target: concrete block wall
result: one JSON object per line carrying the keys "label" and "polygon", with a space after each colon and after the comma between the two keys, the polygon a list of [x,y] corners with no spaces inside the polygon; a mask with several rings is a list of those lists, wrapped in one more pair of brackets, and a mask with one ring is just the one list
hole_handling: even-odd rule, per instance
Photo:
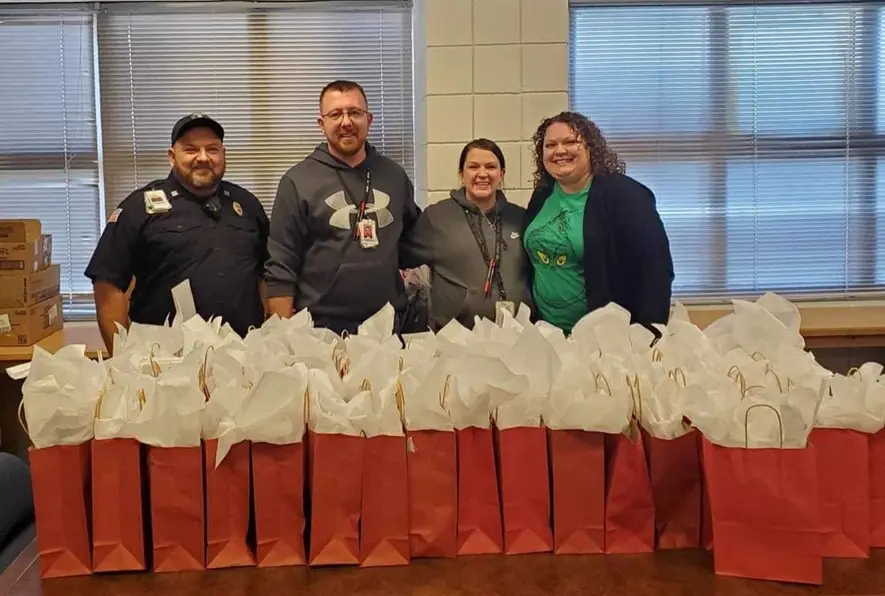
{"label": "concrete block wall", "polygon": [[530,149],[530,140],[540,120],[568,108],[568,41],[569,27],[568,0],[421,0],[415,4],[415,38],[416,116],[417,130],[418,196],[429,204],[448,196],[449,191],[458,186],[457,165],[459,153],[465,143],[477,137],[487,137],[500,144],[506,159],[505,192],[512,201],[525,205],[531,193],[533,168]]}

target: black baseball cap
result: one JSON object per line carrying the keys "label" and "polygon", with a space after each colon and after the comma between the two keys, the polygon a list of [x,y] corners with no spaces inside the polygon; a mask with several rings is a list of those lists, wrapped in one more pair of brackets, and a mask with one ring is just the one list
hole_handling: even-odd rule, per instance
{"label": "black baseball cap", "polygon": [[172,129],[171,142],[174,145],[177,140],[187,131],[195,127],[207,127],[212,129],[222,141],[224,138],[224,129],[217,121],[204,113],[192,113],[178,120]]}

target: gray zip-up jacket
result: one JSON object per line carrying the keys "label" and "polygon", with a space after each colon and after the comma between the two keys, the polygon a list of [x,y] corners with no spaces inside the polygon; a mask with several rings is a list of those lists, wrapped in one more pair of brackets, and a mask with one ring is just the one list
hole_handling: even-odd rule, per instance
{"label": "gray zip-up jacket", "polygon": [[517,309],[521,302],[531,307],[531,294],[527,284],[527,260],[522,243],[521,232],[525,209],[508,202],[503,192],[498,191],[496,205],[490,212],[484,215],[479,208],[468,200],[463,188],[451,192],[450,197],[428,207],[422,213],[416,225],[404,241],[402,252],[405,267],[428,265],[431,271],[430,312],[431,327],[436,331],[455,318],[470,329],[476,316],[495,320],[495,303],[502,298],[497,284],[492,282],[490,296],[484,296],[483,288],[489,268],[467,219],[472,219],[475,230],[481,230],[490,256],[494,253],[496,233],[490,224],[499,212],[503,243],[501,256],[500,271],[507,300],[513,302]]}

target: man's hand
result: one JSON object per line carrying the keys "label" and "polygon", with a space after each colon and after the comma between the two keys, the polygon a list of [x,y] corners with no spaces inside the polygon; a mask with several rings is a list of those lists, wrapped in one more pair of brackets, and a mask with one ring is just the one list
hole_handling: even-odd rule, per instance
{"label": "man's hand", "polygon": [[290,318],[294,313],[294,297],[290,296],[281,296],[268,298],[268,308],[271,316],[275,314],[282,318]]}

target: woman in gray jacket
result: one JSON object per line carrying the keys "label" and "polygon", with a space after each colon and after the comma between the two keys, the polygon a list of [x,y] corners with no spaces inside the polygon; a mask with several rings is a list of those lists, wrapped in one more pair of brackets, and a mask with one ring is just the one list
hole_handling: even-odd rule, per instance
{"label": "woman in gray jacket", "polygon": [[496,320],[499,310],[517,310],[520,303],[531,304],[530,292],[527,283],[527,259],[522,245],[521,232],[525,211],[522,207],[509,203],[500,187],[506,168],[504,156],[497,144],[487,139],[477,139],[468,143],[461,152],[458,165],[461,187],[451,192],[450,197],[432,205],[424,210],[402,247],[403,267],[428,265],[431,271],[430,320],[432,329],[438,330],[454,318],[467,327],[472,327],[476,316]]}

